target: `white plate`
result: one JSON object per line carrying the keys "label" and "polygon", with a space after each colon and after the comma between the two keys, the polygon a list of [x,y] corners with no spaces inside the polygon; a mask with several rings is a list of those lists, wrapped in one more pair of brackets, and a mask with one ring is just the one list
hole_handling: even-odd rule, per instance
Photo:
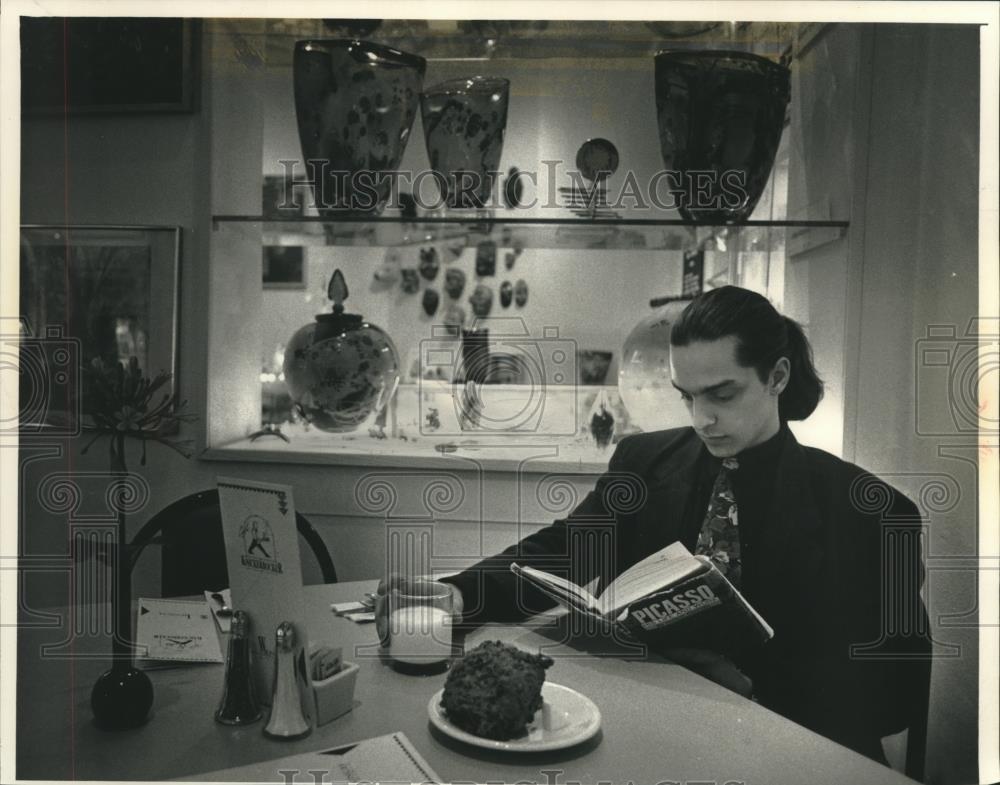
{"label": "white plate", "polygon": [[428,705],[428,713],[431,723],[444,733],[460,741],[483,748],[530,752],[561,749],[583,742],[595,735],[600,728],[601,716],[599,709],[590,699],[575,690],[555,683],[545,682],[542,688],[543,706],[528,725],[525,734],[514,739],[503,741],[480,737],[469,733],[452,724],[440,704],[444,689],[438,691],[431,699]]}

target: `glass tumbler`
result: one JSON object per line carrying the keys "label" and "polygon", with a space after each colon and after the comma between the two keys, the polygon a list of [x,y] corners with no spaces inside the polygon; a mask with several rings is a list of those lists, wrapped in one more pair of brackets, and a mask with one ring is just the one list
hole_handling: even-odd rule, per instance
{"label": "glass tumbler", "polygon": [[390,662],[397,671],[416,675],[438,673],[447,669],[453,656],[452,616],[452,594],[449,586],[428,579],[415,579],[388,591],[388,618],[382,644]]}

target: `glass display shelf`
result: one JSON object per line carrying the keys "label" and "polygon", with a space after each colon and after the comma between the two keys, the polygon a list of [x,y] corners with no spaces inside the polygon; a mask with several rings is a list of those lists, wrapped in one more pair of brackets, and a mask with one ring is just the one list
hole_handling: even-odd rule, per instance
{"label": "glass display shelf", "polygon": [[[374,413],[355,430],[343,433],[327,433],[300,421],[271,412],[270,424],[251,436],[229,441],[211,449],[201,457],[219,460],[272,461],[280,463],[327,464],[378,466],[476,466],[494,471],[548,472],[553,471],[598,472],[604,469],[617,441],[640,429],[630,422],[616,385],[521,385],[505,384],[483,385],[477,393],[487,419],[462,419],[456,385],[440,378],[401,382],[382,420]],[[602,401],[612,418],[611,443],[597,443],[590,421]]]}
{"label": "glass display shelf", "polygon": [[365,434],[332,435],[314,431],[305,434],[299,426],[284,426],[283,431],[290,439],[290,444],[276,437],[237,440],[207,450],[198,456],[204,460],[381,467],[447,468],[506,472],[543,473],[567,471],[577,473],[600,473],[606,469],[615,444],[599,448],[590,437],[562,438],[516,437],[484,439],[437,437],[426,437],[413,440],[376,440]]}
{"label": "glass display shelf", "polygon": [[641,218],[608,219],[507,217],[494,215],[470,216],[430,216],[409,220],[393,217],[328,219],[308,216],[290,220],[260,216],[214,215],[212,228],[247,226],[260,231],[264,245],[336,246],[403,246],[450,242],[473,245],[488,239],[504,247],[567,249],[666,250],[684,251],[708,248],[723,250],[734,241],[738,247],[755,246],[754,250],[765,250],[784,245],[787,237],[805,238],[809,235],[842,236],[849,222],[828,220],[802,221],[750,221],[721,225],[709,225],[677,219]]}

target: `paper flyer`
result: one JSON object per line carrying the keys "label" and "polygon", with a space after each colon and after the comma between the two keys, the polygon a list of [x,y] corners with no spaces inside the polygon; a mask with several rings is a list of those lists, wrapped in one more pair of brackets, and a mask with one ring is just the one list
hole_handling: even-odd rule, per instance
{"label": "paper flyer", "polygon": [[141,646],[140,655],[143,659],[200,662],[224,662],[215,625],[210,611],[204,602],[138,598],[137,643]]}
{"label": "paper flyer", "polygon": [[300,646],[308,646],[308,638],[303,607],[301,566],[292,487],[238,479],[221,477],[217,479],[226,549],[232,607],[247,612],[250,621],[254,655],[252,659],[257,694],[264,703],[270,703],[275,652],[274,639],[276,627],[285,620],[294,624]]}

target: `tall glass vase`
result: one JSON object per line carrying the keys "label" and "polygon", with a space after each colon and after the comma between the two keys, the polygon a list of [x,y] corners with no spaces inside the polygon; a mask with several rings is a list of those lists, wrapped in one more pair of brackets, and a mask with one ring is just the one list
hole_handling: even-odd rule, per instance
{"label": "tall glass vase", "polygon": [[126,516],[128,471],[125,463],[124,450],[125,436],[115,434],[110,441],[110,457],[111,471],[115,478],[112,497],[117,519],[117,537],[109,560],[112,573],[112,667],[98,678],[91,692],[91,707],[98,725],[107,730],[121,730],[136,727],[146,723],[153,700],[153,688],[149,678],[142,670],[135,667],[133,660],[134,651],[132,631],[131,554],[127,539]]}
{"label": "tall glass vase", "polygon": [[314,195],[320,214],[328,219],[378,216],[390,194],[392,184],[386,175],[398,169],[405,150],[416,113],[426,65],[424,58],[366,41],[323,39],[296,42],[293,62],[295,108],[302,151],[306,163],[314,161]]}
{"label": "tall glass vase", "polygon": [[790,96],[790,72],[787,67],[751,53],[732,51],[685,51],[663,51],[655,56],[655,96],[660,145],[664,166],[678,178],[678,210],[685,219],[710,224],[744,221],[750,217],[768,181],[783,129],[785,113]]}
{"label": "tall glass vase", "polygon": [[432,170],[436,173],[442,200],[448,208],[483,208],[491,205],[495,179],[499,168],[508,113],[509,79],[476,76],[441,83],[425,90],[421,97],[421,107],[426,146]]}

